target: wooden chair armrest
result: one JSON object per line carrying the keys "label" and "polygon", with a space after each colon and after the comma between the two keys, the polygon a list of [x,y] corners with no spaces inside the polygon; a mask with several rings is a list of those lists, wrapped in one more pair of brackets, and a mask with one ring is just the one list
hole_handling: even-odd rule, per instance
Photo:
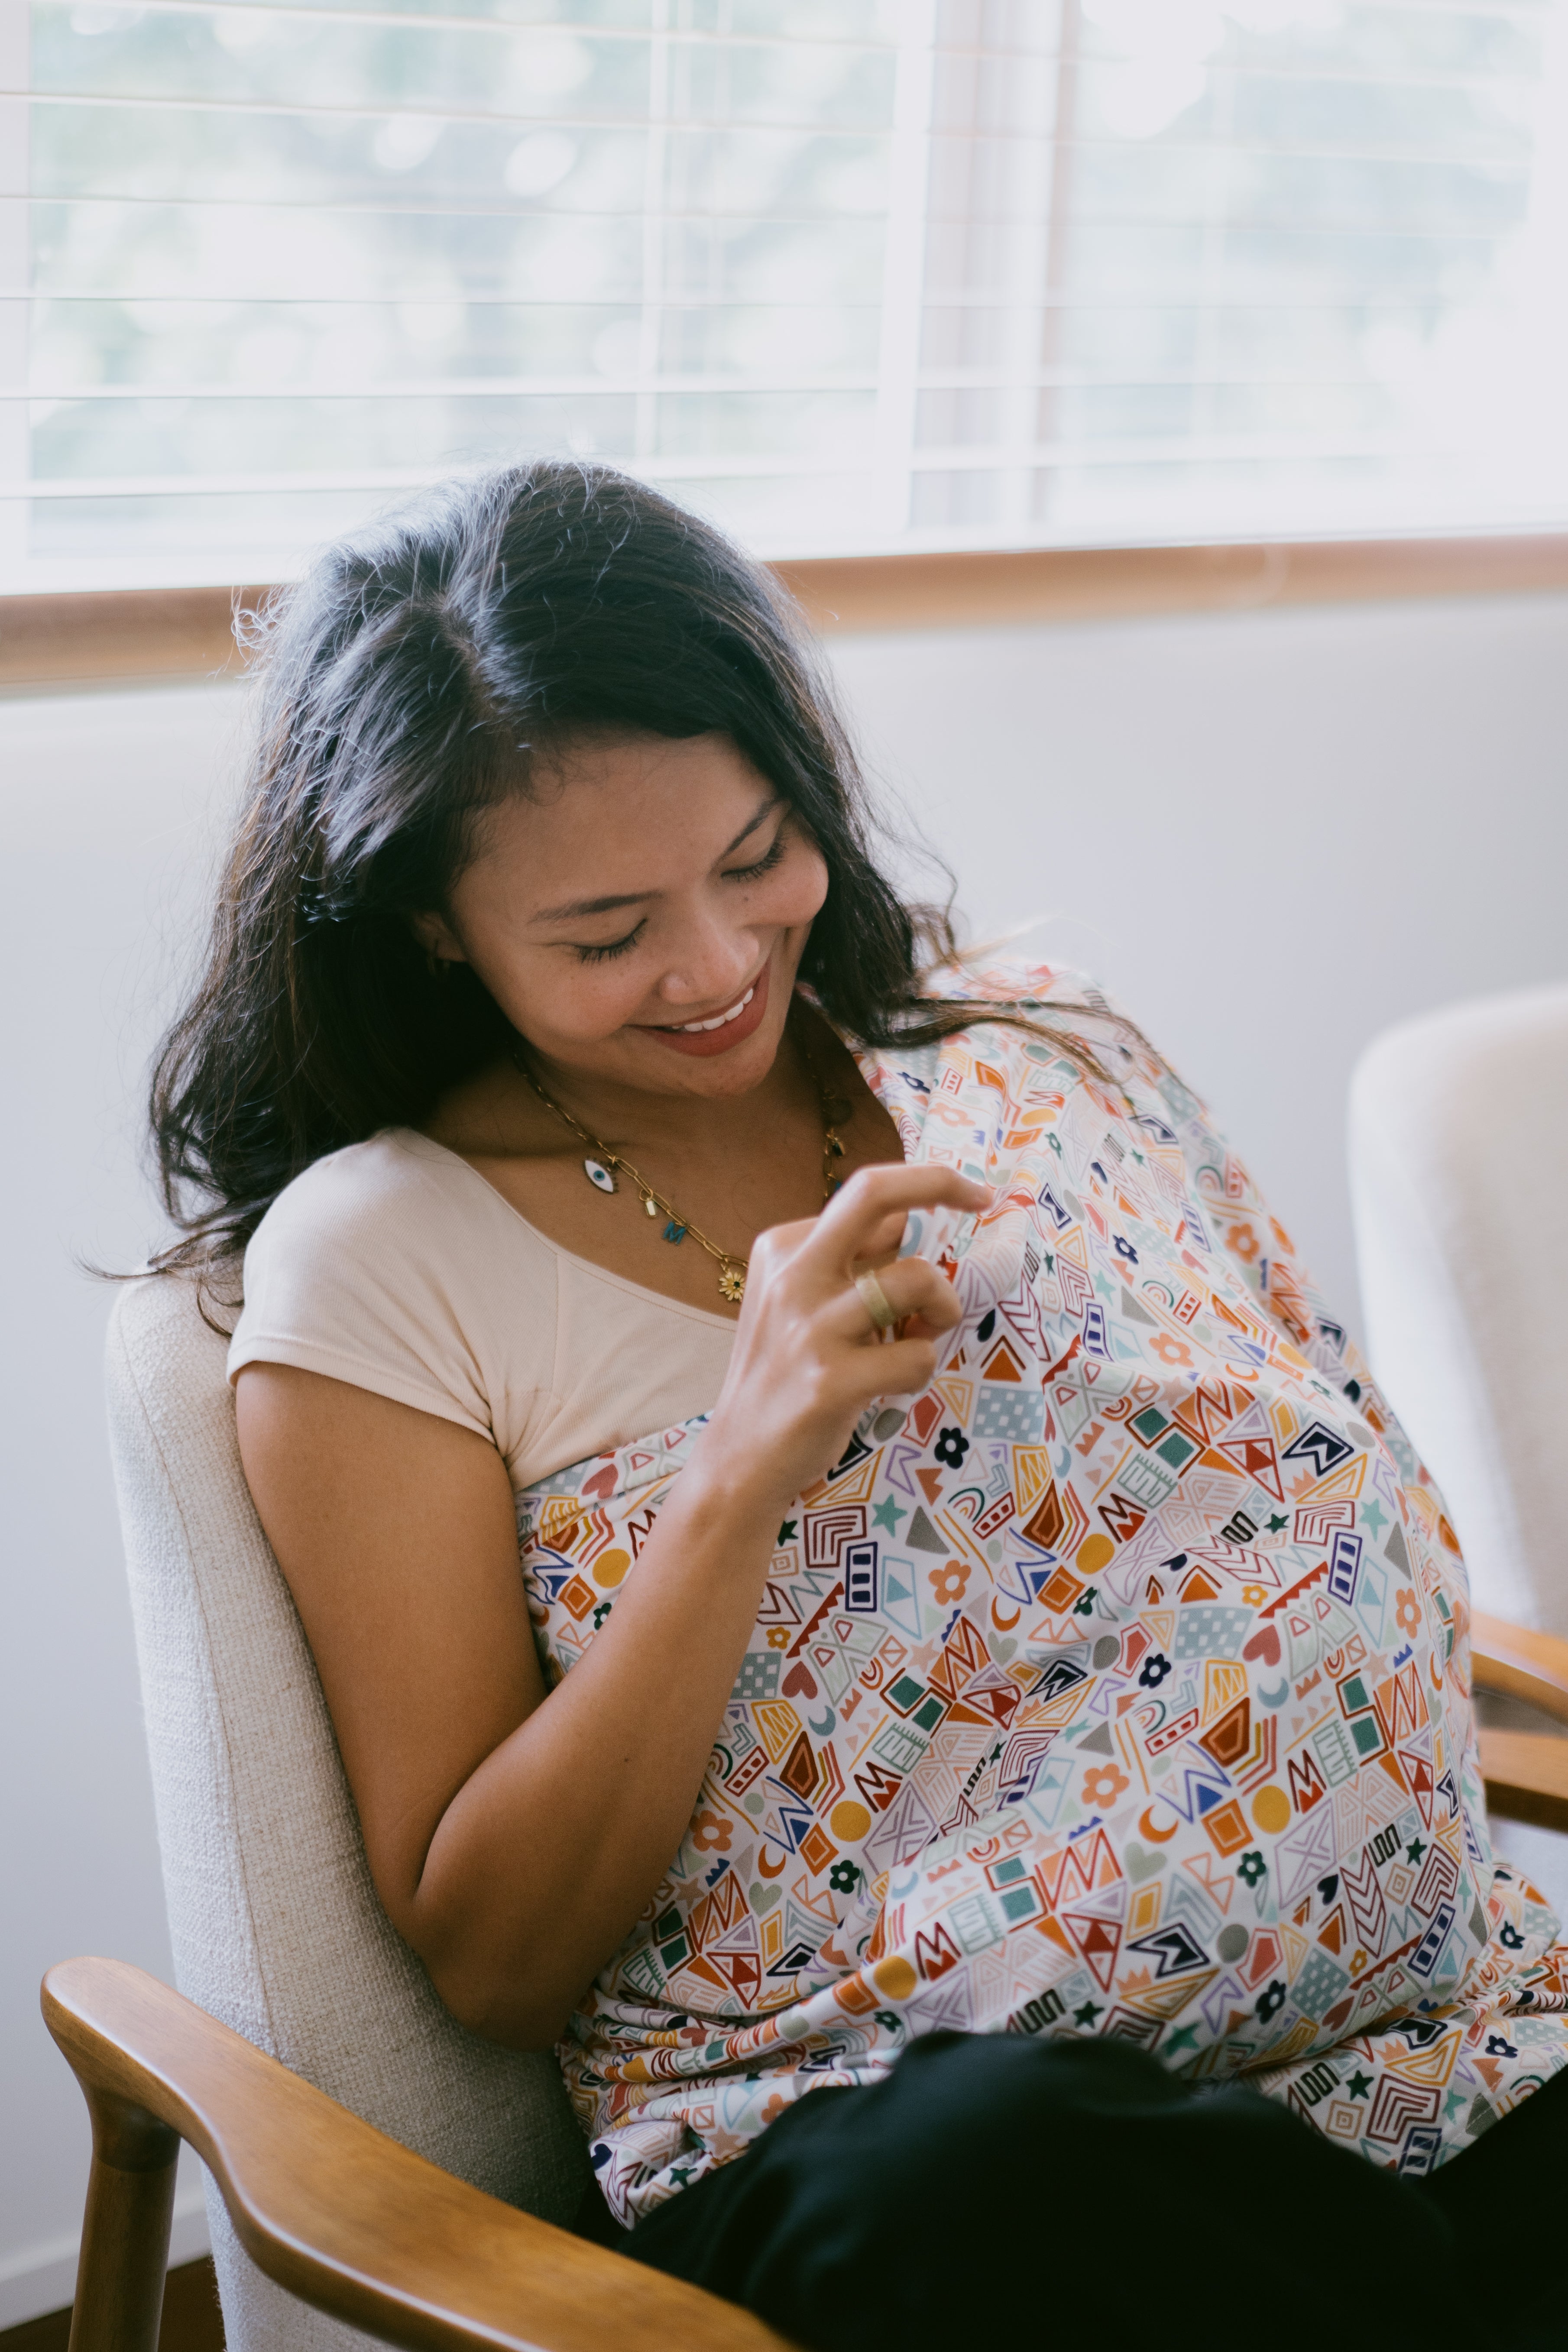
{"label": "wooden chair armrest", "polygon": [[1568,1643],[1554,1636],[1528,1630],[1479,1611],[1472,1617],[1470,1636],[1474,1687],[1515,1696],[1568,1724]]}
{"label": "wooden chair armrest", "polygon": [[1480,1727],[1479,1733],[1480,1760],[1489,1809],[1500,1815],[1568,1833],[1568,1740],[1548,1736]]}
{"label": "wooden chair armrest", "polygon": [[[300,2299],[392,2344],[434,2352],[786,2352],[785,2341],[745,2311],[556,2228],[480,2192],[384,2136],[162,1983],[122,1961],[79,1958],[51,1969],[42,1987],[45,2021],[80,2081],[94,2118],[95,2154],[71,2352],[144,2352],[146,2324],[130,2325],[123,2289],[157,2271],[151,2324],[155,2343],[177,2139],[188,2141],[214,2174],[241,2242],[262,2271]],[[96,2230],[101,2264],[95,2309],[90,2278]],[[161,2251],[147,2252],[162,2212]]]}

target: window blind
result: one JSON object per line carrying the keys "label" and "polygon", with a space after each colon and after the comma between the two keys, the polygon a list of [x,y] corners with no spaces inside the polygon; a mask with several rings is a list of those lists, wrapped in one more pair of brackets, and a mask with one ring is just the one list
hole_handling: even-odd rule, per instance
{"label": "window blind", "polygon": [[777,555],[1537,527],[1568,516],[1568,0],[0,0],[0,586],[8,591],[282,578],[321,541],[416,485],[499,457],[568,452],[623,463]]}

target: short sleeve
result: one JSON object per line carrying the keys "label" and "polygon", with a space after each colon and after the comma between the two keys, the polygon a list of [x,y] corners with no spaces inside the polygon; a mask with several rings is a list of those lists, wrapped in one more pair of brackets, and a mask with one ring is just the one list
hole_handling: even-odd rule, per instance
{"label": "short sleeve", "polygon": [[489,1438],[510,1455],[517,1434],[506,1424],[514,1416],[507,1356],[532,1356],[531,1390],[549,1387],[555,1309],[547,1254],[541,1254],[536,1297],[516,1302],[506,1349],[494,1344],[496,1252],[487,1216],[488,1190],[461,1164],[421,1139],[394,1131],[318,1160],[281,1193],[262,1220],[245,1254],[243,1309],[230,1345],[229,1380],[252,1362],[277,1362],[325,1375],[438,1416]]}

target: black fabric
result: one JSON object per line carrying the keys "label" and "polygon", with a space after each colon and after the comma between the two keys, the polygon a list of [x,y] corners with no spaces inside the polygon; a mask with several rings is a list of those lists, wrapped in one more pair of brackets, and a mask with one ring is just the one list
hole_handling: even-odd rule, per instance
{"label": "black fabric", "polygon": [[1131,2044],[1094,2040],[1031,2040],[942,2032],[915,2042],[887,2080],[864,2089],[822,2088],[788,2108],[752,2147],[660,2207],[631,2234],[617,2230],[595,2190],[579,2225],[586,2235],[751,2309],[809,2352],[931,2352],[1063,2344],[1105,2352],[1257,2345],[1272,2352],[1429,2352],[1432,2347],[1562,2352],[1568,2347],[1568,2234],[1561,2226],[1568,2146],[1568,2074],[1531,2098],[1426,2183],[1400,2179],[1328,2140],[1276,2102],[1238,2085],[1197,2094]]}

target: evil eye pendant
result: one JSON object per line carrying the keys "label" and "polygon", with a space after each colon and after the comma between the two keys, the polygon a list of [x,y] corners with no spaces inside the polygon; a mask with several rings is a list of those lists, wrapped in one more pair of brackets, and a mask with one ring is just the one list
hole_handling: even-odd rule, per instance
{"label": "evil eye pendant", "polygon": [[604,1163],[595,1158],[585,1158],[583,1163],[584,1172],[591,1182],[605,1194],[615,1194],[618,1189],[615,1176]]}

